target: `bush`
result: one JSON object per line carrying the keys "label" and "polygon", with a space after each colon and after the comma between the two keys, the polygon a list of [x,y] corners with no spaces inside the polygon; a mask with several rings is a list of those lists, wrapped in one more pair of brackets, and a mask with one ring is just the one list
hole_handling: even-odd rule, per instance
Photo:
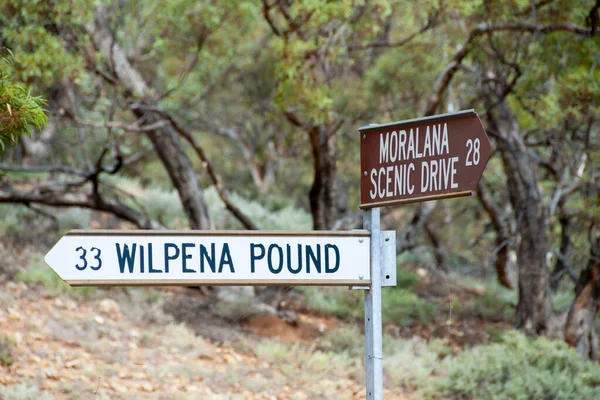
{"label": "bush", "polygon": [[[305,294],[307,305],[310,309],[340,318],[349,320],[362,319],[364,314],[364,292],[360,290],[350,290],[339,288],[306,287],[301,289]],[[410,290],[395,288],[382,288],[382,315],[384,324],[405,324],[415,320],[425,323],[429,322],[435,317],[436,306],[433,302],[420,298]]]}
{"label": "bush", "polygon": [[317,350],[299,344],[293,345],[287,345],[276,341],[265,340],[260,343],[254,348],[254,352],[258,358],[269,363],[273,366],[279,368],[285,374],[291,376],[300,381],[309,382],[314,382],[315,378],[326,376],[331,379],[349,377],[356,373],[356,369],[359,368],[360,360],[345,353],[336,353]]}
{"label": "bush", "polygon": [[570,288],[567,290],[560,290],[556,292],[556,293],[552,295],[552,301],[553,309],[560,311],[563,311],[571,306],[575,297],[574,289]]}
{"label": "bush", "polygon": [[[108,178],[114,184],[133,196],[135,200],[127,198],[126,203],[130,206],[143,211],[151,218],[158,221],[166,227],[173,229],[187,228],[187,219],[176,190],[158,186],[144,187],[135,179],[120,176]],[[235,193],[229,193],[231,201],[261,229],[282,230],[310,230],[312,226],[312,219],[310,214],[290,204],[285,205],[271,200],[269,205],[265,205],[257,201],[249,200]],[[220,198],[215,188],[211,186],[203,192],[211,220],[216,229],[243,229],[241,223],[231,215]]]}
{"label": "bush", "polygon": [[434,264],[435,260],[431,252],[424,250],[419,249],[412,251],[406,251],[402,253],[398,256],[397,261],[398,265],[409,265],[425,267]]}
{"label": "bush", "polygon": [[13,279],[21,267],[28,264],[30,258],[28,252],[17,248],[11,243],[4,243],[0,240],[0,279]]}
{"label": "bush", "polygon": [[433,302],[420,298],[410,290],[394,288],[382,289],[382,315],[384,324],[405,324],[411,322],[411,320],[417,320],[423,323],[431,322],[434,318],[436,310],[436,306]]}
{"label": "bush", "polygon": [[[273,210],[256,201],[246,199],[234,193],[230,193],[230,200],[261,229],[270,230],[310,230],[312,227],[312,218],[310,214],[298,208],[291,204],[283,207],[279,204],[275,205]],[[226,209],[224,204],[219,197],[216,188],[212,187],[204,191],[206,201],[212,221],[218,229],[242,229],[242,225]]]}
{"label": "bush", "polygon": [[9,366],[13,363],[12,352],[12,347],[16,344],[16,340],[12,336],[10,337],[0,336],[0,365]]}
{"label": "bush", "polygon": [[402,268],[399,262],[396,269],[397,277],[397,288],[404,289],[410,289],[420,281],[420,277],[415,273],[403,267]]}
{"label": "bush", "polygon": [[511,304],[506,302],[504,299],[493,294],[486,293],[476,299],[475,300],[473,305],[476,311],[480,313],[486,319],[495,319],[506,320],[515,312],[511,309]]}
{"label": "bush", "polygon": [[362,290],[349,290],[345,288],[309,287],[303,287],[299,289],[305,294],[308,307],[313,310],[340,318],[345,319],[353,319],[362,318],[364,311],[364,295]]}
{"label": "bush", "polygon": [[0,204],[0,231],[7,235],[17,235],[25,233],[33,227],[37,227],[42,224],[44,217],[41,216],[25,206],[8,204]]}
{"label": "bush", "polygon": [[53,397],[47,394],[40,392],[36,387],[32,386],[28,386],[24,384],[8,386],[0,386],[0,399],[21,400],[49,400],[53,398]]}
{"label": "bush", "polygon": [[324,347],[338,353],[345,352],[354,357],[359,357],[364,356],[364,336],[355,324],[338,328],[328,331],[324,338],[326,344]]}
{"label": "bush", "polygon": [[435,375],[439,372],[441,365],[441,359],[444,355],[448,354],[450,350],[439,340],[428,342],[418,337],[414,337],[408,340],[400,339],[394,339],[388,336],[384,336],[383,345],[383,364],[385,376],[390,380],[389,383],[394,386],[400,386],[405,389],[414,390],[424,387],[430,384],[433,375]]}
{"label": "bush", "polygon": [[492,399],[496,400],[511,399],[541,399],[545,400],[560,399],[600,399],[600,365],[589,361],[583,361],[575,350],[563,342],[553,341],[540,337],[531,339],[518,332],[513,331],[503,336],[502,342],[477,347],[463,352],[457,356],[446,361],[447,376],[435,384],[429,394],[430,399],[448,396],[459,398],[476,398],[481,400]]}
{"label": "bush", "polygon": [[131,196],[123,196],[122,201],[132,208],[139,210],[168,228],[175,229],[183,228],[187,227],[187,219],[180,201],[179,196],[176,190],[155,185],[147,187],[142,186],[136,179],[123,176],[109,176],[105,178],[111,183]]}
{"label": "bush", "polygon": [[136,199],[141,205],[143,210],[153,219],[159,222],[166,227],[174,229],[187,227],[187,218],[184,211],[177,191],[173,189],[167,189],[156,187],[144,188],[144,194]]}
{"label": "bush", "polygon": [[77,208],[69,208],[62,212],[57,215],[58,225],[59,230],[84,229],[89,229],[90,227],[91,211],[87,209]]}
{"label": "bush", "polygon": [[96,291],[96,287],[80,287],[76,288],[72,287],[63,281],[43,260],[41,255],[38,254],[32,258],[31,265],[27,268],[19,270],[16,275],[16,279],[23,282],[33,284],[39,284],[47,290],[49,295],[54,296],[65,294],[75,296],[82,296],[86,298],[91,298]]}

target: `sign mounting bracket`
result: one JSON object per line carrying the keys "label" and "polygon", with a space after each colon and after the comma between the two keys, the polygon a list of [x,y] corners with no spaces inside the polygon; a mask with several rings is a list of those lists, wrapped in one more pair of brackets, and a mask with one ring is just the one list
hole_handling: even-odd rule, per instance
{"label": "sign mounting bracket", "polygon": [[[381,251],[380,249],[381,265],[381,287],[393,287],[397,285],[396,256],[396,231],[392,230],[387,230],[385,231],[380,231],[380,243]],[[351,286],[350,290],[368,290],[369,286]]]}

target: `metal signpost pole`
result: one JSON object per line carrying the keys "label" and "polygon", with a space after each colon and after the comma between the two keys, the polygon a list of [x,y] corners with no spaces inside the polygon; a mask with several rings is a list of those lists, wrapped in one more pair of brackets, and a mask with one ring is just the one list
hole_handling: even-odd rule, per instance
{"label": "metal signpost pole", "polygon": [[366,400],[383,400],[382,337],[381,274],[380,219],[380,208],[373,208],[366,211],[364,215],[364,228],[370,230],[371,236],[371,289],[365,291],[365,359],[366,383]]}

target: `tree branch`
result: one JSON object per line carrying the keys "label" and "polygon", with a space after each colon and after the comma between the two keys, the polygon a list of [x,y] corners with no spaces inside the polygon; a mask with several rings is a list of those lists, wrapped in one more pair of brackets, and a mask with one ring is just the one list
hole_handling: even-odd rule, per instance
{"label": "tree branch", "polygon": [[0,171],[9,171],[31,173],[45,172],[46,173],[60,173],[77,176],[83,177],[87,177],[89,173],[84,171],[79,170],[66,166],[18,166],[12,165],[0,164]]}
{"label": "tree branch", "polygon": [[484,182],[480,182],[476,190],[478,198],[484,210],[488,214],[496,235],[495,245],[496,243],[495,259],[494,263],[499,283],[510,289],[515,289],[515,279],[513,271],[511,271],[510,258],[511,240],[510,229],[503,216],[503,212],[500,206],[494,200],[492,195],[487,189]]}
{"label": "tree branch", "polygon": [[271,5],[269,5],[267,0],[262,0],[263,4],[263,14],[272,31],[278,36],[282,36],[282,32],[280,30],[276,25],[272,19],[270,15],[270,10],[274,7],[276,3],[275,2]]}
{"label": "tree branch", "polygon": [[145,125],[141,125],[138,123],[129,124],[117,121],[96,121],[82,120],[75,117],[70,118],[78,125],[91,127],[95,128],[99,128],[122,129],[126,131],[133,132],[147,132],[162,128],[168,125],[170,123],[168,121],[164,120],[157,121],[153,123]]}
{"label": "tree branch", "polygon": [[518,23],[506,23],[490,24],[482,23],[472,29],[463,45],[454,53],[449,64],[444,69],[440,74],[434,85],[433,92],[427,101],[424,112],[425,116],[432,115],[435,113],[442,99],[442,96],[467,55],[471,51],[471,47],[476,38],[484,34],[490,34],[504,31],[508,32],[535,33],[547,34],[555,32],[568,32],[587,37],[598,34],[592,30],[572,24],[563,24],[541,25]]}
{"label": "tree branch", "polygon": [[75,190],[73,186],[65,185],[39,186],[29,190],[25,190],[17,188],[3,180],[0,184],[0,203],[20,203],[26,205],[33,203],[56,207],[78,207],[101,211],[110,213],[120,218],[128,221],[143,229],[164,229],[162,225],[136,210],[116,200],[103,198],[103,197],[87,191],[83,189]]}
{"label": "tree branch", "polygon": [[416,31],[404,38],[400,40],[392,42],[387,41],[383,41],[373,42],[368,44],[362,45],[350,45],[347,50],[351,51],[362,50],[374,48],[382,48],[401,47],[406,44],[410,42],[415,38],[420,35],[429,30],[437,25],[437,19],[439,11],[429,17],[426,24]]}
{"label": "tree branch", "polygon": [[204,151],[191,134],[171,115],[166,112],[161,110],[162,117],[168,120],[175,131],[189,143],[192,147],[201,161],[203,166],[207,171],[216,188],[220,198],[224,203],[227,209],[239,220],[246,229],[251,230],[258,230],[258,228],[230,199],[222,184],[221,179],[208,159],[208,158]]}
{"label": "tree branch", "polygon": [[219,135],[227,137],[235,143],[240,150],[247,163],[254,182],[261,191],[265,191],[265,178],[260,166],[255,157],[256,153],[252,147],[239,131],[234,128],[228,128],[209,122],[208,125],[210,130]]}

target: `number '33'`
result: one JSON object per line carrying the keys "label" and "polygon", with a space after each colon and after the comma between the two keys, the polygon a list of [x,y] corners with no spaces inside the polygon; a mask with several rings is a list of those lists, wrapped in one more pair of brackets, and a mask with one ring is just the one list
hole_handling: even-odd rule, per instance
{"label": "number '33'", "polygon": [[[81,261],[83,265],[78,262],[75,266],[75,268],[81,271],[85,270],[88,266],[88,262],[86,256],[88,252],[87,250],[80,246],[75,251],[81,254],[78,254]],[[90,269],[94,270],[98,270],[102,267],[101,254],[101,250],[95,247],[93,247],[88,251],[93,254],[93,258],[96,262],[94,266],[90,265]]]}

